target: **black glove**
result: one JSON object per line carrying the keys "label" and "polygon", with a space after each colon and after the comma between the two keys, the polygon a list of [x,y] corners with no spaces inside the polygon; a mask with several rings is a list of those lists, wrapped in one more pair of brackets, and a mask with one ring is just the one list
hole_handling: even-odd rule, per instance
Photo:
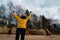
{"label": "black glove", "polygon": [[27,16],[29,16],[29,11],[27,9],[26,12]]}
{"label": "black glove", "polygon": [[14,10],[13,13],[15,12]]}
{"label": "black glove", "polygon": [[32,11],[29,12],[32,13]]}

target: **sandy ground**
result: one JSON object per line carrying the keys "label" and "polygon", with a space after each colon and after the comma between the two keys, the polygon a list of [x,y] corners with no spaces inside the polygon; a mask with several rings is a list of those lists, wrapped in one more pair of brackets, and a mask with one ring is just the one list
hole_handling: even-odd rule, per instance
{"label": "sandy ground", "polygon": [[[60,35],[55,35],[47,36],[35,35],[26,35],[25,38],[25,40],[60,40]],[[15,35],[0,35],[0,40],[15,40]]]}

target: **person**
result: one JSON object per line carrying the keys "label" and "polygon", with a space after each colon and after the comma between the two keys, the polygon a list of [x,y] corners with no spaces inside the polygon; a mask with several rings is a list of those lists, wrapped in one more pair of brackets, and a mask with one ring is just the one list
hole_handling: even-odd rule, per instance
{"label": "person", "polygon": [[20,17],[16,15],[18,14],[14,13],[13,16],[17,21],[18,23],[16,32],[16,36],[15,40],[19,40],[19,36],[21,35],[21,40],[24,40],[26,28],[27,21],[30,19],[32,14],[30,13],[28,17],[24,14],[23,13]]}

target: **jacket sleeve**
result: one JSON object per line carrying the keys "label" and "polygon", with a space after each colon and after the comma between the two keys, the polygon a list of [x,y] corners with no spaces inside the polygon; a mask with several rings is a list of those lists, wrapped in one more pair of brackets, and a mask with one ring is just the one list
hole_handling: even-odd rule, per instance
{"label": "jacket sleeve", "polygon": [[17,20],[19,20],[19,18],[15,12],[13,15],[13,17]]}
{"label": "jacket sleeve", "polygon": [[33,15],[31,14],[30,14],[27,18],[28,21],[31,17]]}

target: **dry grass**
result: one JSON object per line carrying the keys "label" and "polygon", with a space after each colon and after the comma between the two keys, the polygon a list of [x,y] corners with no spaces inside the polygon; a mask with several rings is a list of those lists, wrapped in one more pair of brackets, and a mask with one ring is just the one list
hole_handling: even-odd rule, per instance
{"label": "dry grass", "polygon": [[9,28],[6,27],[8,26],[3,26],[5,27],[0,27],[0,32],[1,34],[5,34],[8,33],[9,29]]}
{"label": "dry grass", "polygon": [[46,35],[46,33],[44,29],[40,29],[39,32],[40,30],[40,35]]}
{"label": "dry grass", "polygon": [[46,33],[44,29],[37,30],[35,29],[31,29],[27,31],[30,33],[28,34],[37,35],[46,35]]}
{"label": "dry grass", "polygon": [[6,27],[8,26],[4,26],[3,28],[3,32],[4,34],[8,33],[9,29],[9,28]]}
{"label": "dry grass", "polygon": [[16,28],[14,27],[12,27],[11,32],[12,34],[16,34]]}
{"label": "dry grass", "polygon": [[[42,29],[38,30],[34,29],[28,29],[30,30],[26,30],[26,34],[29,35],[29,34],[34,35],[46,35],[48,33],[49,34],[51,35],[50,31],[47,29],[46,30]],[[10,28],[7,28],[7,26],[3,26],[5,27],[0,27],[0,33],[3,34],[7,34],[8,33]],[[14,27],[12,27],[11,32],[12,34],[16,34],[16,28]],[[47,32],[47,33],[46,33],[46,32]]]}

